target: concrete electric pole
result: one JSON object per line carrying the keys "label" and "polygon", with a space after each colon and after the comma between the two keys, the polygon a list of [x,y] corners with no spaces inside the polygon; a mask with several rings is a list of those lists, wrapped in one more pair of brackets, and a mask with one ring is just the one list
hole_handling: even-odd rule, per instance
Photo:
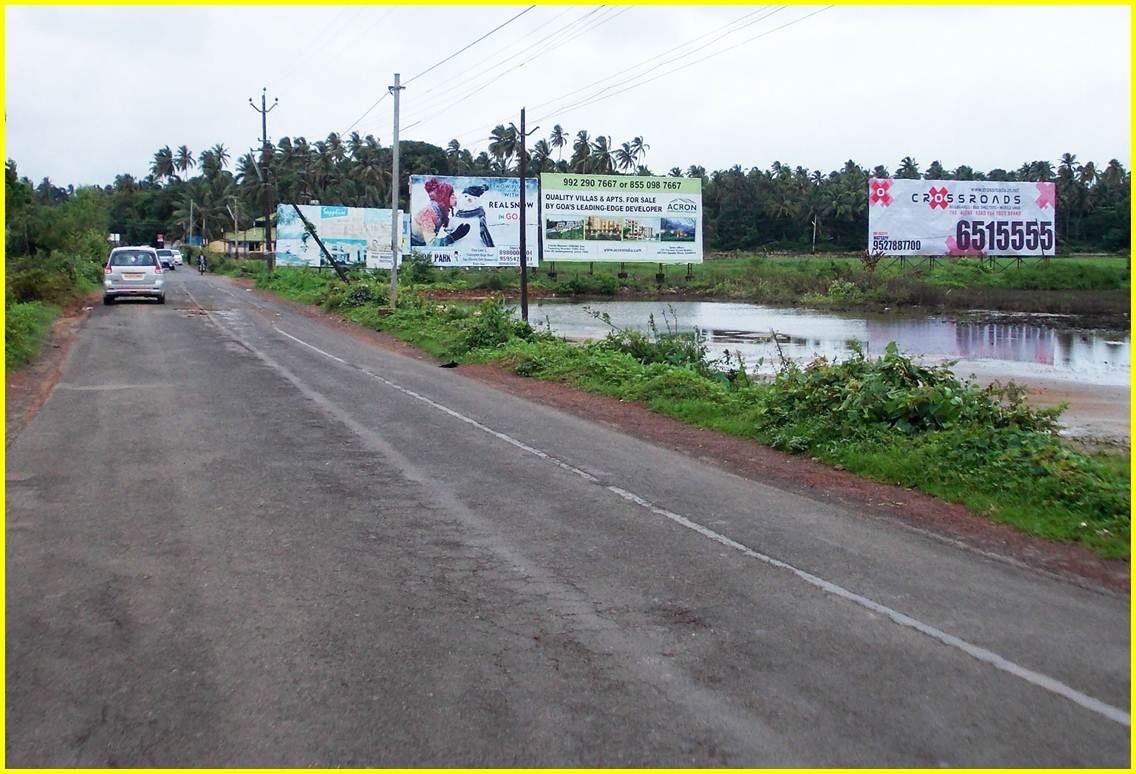
{"label": "concrete electric pole", "polygon": [[[264,204],[264,249],[268,271],[274,270],[275,261],[274,254],[269,251],[271,243],[271,209],[267,176],[264,180],[265,189]],[[261,114],[262,122],[262,153],[267,155],[269,147],[267,134],[266,115],[279,104],[276,98],[271,107],[267,106],[266,87],[262,88],[261,107],[257,108],[251,97],[248,104]]]}
{"label": "concrete electric pole", "polygon": [[394,99],[393,108],[392,172],[391,178],[392,196],[391,272],[390,277],[390,306],[392,311],[397,309],[397,279],[399,252],[401,245],[401,225],[399,215],[399,194],[400,190],[399,167],[399,119],[400,91],[404,89],[400,84],[400,73],[394,73],[394,85],[388,88]]}

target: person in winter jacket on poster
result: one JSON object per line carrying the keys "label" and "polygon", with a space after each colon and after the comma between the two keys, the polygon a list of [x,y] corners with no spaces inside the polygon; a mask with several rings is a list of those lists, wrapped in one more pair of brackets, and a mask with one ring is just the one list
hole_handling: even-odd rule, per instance
{"label": "person in winter jacket on poster", "polygon": [[448,230],[450,214],[458,201],[451,184],[439,182],[435,177],[426,181],[424,187],[430,199],[429,206],[422,209],[411,219],[411,245],[420,247],[435,246],[446,246],[452,244],[468,234],[470,228],[468,224],[462,224],[452,230]]}

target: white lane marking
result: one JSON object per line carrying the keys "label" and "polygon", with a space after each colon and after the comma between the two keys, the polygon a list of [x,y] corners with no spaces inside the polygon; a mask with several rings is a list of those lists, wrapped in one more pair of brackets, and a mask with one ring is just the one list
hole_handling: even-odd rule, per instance
{"label": "white lane marking", "polygon": [[[604,489],[626,500],[723,545],[771,566],[788,571],[813,586],[840,598],[887,617],[897,624],[912,629],[998,669],[1067,699],[1124,726],[1131,726],[1130,713],[1083,693],[1049,676],[1023,667],[988,649],[978,646],[790,564],[752,549],[682,515],[665,509],[634,493],[613,485],[605,485]],[[455,418],[593,483],[602,485],[598,478],[543,451],[539,450],[364,368],[350,363],[272,325],[278,333],[336,362],[358,370],[398,391],[427,404]]]}

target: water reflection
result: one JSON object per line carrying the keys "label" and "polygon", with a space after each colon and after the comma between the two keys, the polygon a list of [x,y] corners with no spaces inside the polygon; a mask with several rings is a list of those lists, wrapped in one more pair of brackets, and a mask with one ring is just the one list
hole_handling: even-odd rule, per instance
{"label": "water reflection", "polygon": [[1051,317],[1038,318],[1017,314],[998,318],[990,314],[949,317],[919,317],[854,315],[733,303],[617,301],[580,304],[547,300],[532,307],[530,318],[536,324],[547,319],[556,333],[573,339],[602,338],[610,328],[592,315],[606,312],[614,326],[644,330],[652,314],[659,330],[701,330],[715,354],[724,349],[739,350],[753,371],[771,372],[782,355],[803,362],[818,356],[839,359],[848,356],[857,340],[871,357],[881,355],[888,342],[894,341],[904,353],[922,356],[929,362],[960,360],[955,371],[966,374],[969,365],[1018,377],[1029,375],[1080,380],[1097,384],[1128,385],[1130,366],[1130,337],[1127,331],[1080,330]]}

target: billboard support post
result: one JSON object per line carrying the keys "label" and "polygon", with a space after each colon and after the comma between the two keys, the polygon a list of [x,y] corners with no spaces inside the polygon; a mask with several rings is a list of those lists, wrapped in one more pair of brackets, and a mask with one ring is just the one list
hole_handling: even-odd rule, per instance
{"label": "billboard support post", "polygon": [[398,261],[401,237],[398,202],[399,191],[399,107],[400,91],[404,89],[400,84],[400,73],[394,73],[394,86],[388,87],[394,98],[393,111],[392,168],[391,182],[392,190],[392,231],[391,238],[392,260],[390,280],[390,306],[392,311],[397,310],[397,281]]}

